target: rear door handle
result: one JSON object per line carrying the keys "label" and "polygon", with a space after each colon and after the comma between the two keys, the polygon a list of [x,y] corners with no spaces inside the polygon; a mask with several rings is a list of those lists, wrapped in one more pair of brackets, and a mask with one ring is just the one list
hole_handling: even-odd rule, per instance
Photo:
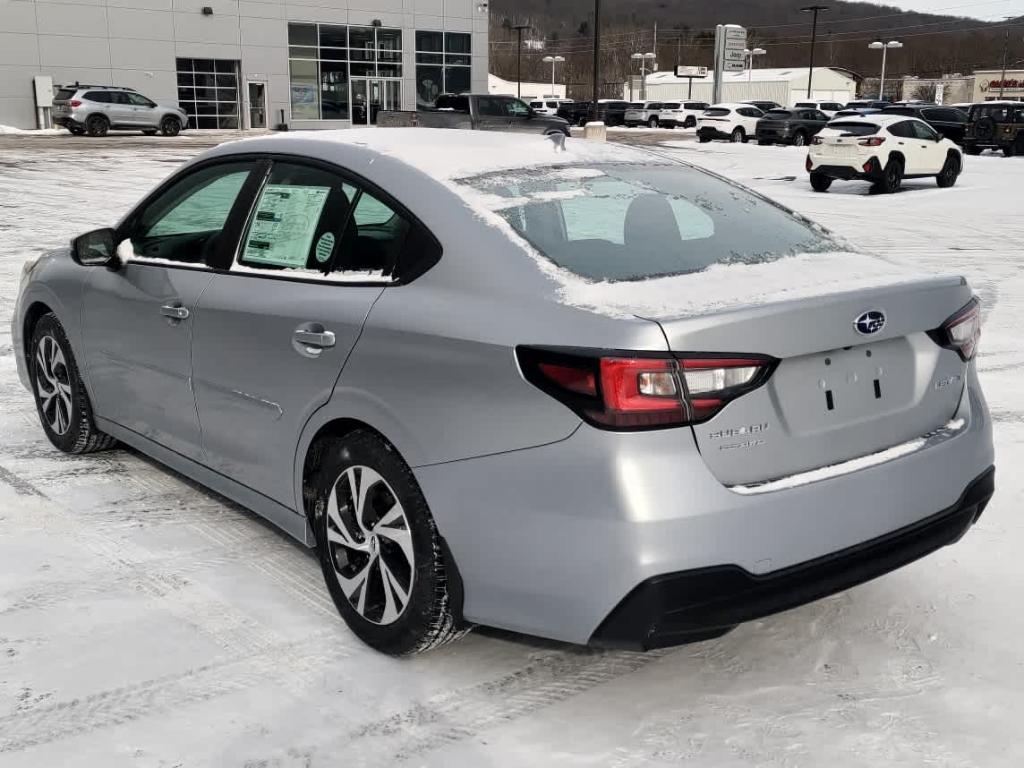
{"label": "rear door handle", "polygon": [[336,338],[334,333],[327,330],[320,332],[299,329],[295,331],[293,337],[298,343],[308,347],[323,349],[334,347],[336,343]]}
{"label": "rear door handle", "polygon": [[160,309],[161,314],[169,318],[177,320],[183,320],[188,318],[190,314],[188,309],[179,305],[163,305]]}

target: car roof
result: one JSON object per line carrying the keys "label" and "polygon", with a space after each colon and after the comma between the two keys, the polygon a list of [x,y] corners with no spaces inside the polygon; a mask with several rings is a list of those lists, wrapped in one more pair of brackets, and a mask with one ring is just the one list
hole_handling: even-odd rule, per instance
{"label": "car roof", "polygon": [[709,104],[707,109],[716,108],[734,108],[755,106],[748,102],[721,102],[719,103]]}
{"label": "car roof", "polygon": [[422,128],[374,128],[292,132],[243,139],[222,144],[200,155],[196,160],[232,154],[252,152],[289,154],[332,162],[357,173],[372,176],[371,166],[380,161],[392,161],[418,170],[436,179],[447,180],[469,177],[496,171],[579,163],[622,162],[651,162],[651,155],[643,150],[620,144],[567,139],[561,152],[551,139],[538,134],[530,134]]}
{"label": "car roof", "polygon": [[853,116],[838,118],[845,122],[848,121],[855,121],[862,119],[867,122],[883,127],[886,127],[892,124],[909,120],[913,121],[922,122],[920,119],[910,115],[898,114],[886,114],[882,111],[874,114]]}

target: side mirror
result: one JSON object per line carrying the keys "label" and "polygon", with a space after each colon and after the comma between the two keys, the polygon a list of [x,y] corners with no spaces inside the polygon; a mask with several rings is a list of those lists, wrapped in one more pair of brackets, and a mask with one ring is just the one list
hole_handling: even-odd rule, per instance
{"label": "side mirror", "polygon": [[937,133],[935,137],[936,144],[942,141],[944,137],[942,133]]}
{"label": "side mirror", "polygon": [[119,262],[116,252],[115,231],[109,227],[88,232],[73,239],[71,253],[73,260],[83,266],[116,266]]}

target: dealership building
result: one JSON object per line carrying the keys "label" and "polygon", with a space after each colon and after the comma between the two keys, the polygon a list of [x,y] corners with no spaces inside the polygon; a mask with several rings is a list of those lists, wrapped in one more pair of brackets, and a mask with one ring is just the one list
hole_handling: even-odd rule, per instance
{"label": "dealership building", "polygon": [[488,20],[485,3],[467,0],[183,0],[0,0],[0,124],[25,129],[37,127],[36,76],[51,77],[53,85],[78,84],[128,86],[160,103],[180,105],[189,115],[189,127],[224,129],[274,127],[283,122],[293,129],[344,127],[372,122],[380,109],[414,109],[444,92],[487,91]]}

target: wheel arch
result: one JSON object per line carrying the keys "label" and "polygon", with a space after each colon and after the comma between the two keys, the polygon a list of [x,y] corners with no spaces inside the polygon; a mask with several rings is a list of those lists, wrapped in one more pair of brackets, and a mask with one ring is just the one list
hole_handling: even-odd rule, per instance
{"label": "wheel arch", "polygon": [[41,318],[50,313],[56,314],[52,308],[45,301],[36,299],[26,309],[22,321],[22,347],[27,361],[31,359],[31,341],[34,330]]}

